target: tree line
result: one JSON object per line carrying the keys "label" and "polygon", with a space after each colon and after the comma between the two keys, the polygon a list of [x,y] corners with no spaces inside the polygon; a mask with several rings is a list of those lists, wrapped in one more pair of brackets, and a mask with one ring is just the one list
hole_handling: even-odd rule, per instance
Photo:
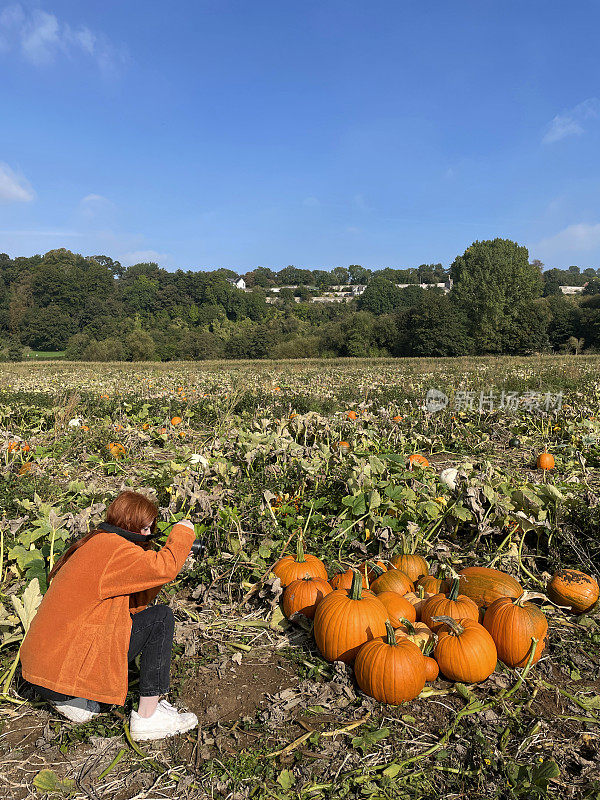
{"label": "tree line", "polygon": [[[525,354],[550,351],[595,352],[600,348],[600,269],[543,270],[540,261],[529,262],[528,249],[504,238],[474,243],[445,270],[440,263],[409,269],[366,270],[358,265],[328,270],[306,270],[289,266],[277,272],[261,267],[244,274],[248,292],[235,288],[228,280],[240,276],[232,270],[196,271],[166,271],[153,262],[126,267],[106,256],[85,257],[62,248],[28,258],[0,255],[0,358],[20,358],[25,347],[37,351],[65,351],[65,358],[96,361],[238,358],[288,358],[352,356],[444,356],[490,354]],[[367,285],[364,293],[347,303],[311,303],[312,286],[323,290],[336,285]],[[447,294],[440,288],[420,288],[420,283],[442,283],[451,277],[453,289]],[[560,285],[586,285],[580,296],[564,296]],[[266,303],[272,288],[292,285],[298,290],[281,290]]]}

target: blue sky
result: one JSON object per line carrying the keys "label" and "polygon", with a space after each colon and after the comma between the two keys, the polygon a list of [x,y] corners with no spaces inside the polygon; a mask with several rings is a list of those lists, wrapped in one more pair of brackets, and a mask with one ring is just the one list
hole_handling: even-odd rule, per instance
{"label": "blue sky", "polygon": [[525,245],[548,266],[600,266],[600,59],[598,53],[599,3],[589,0],[569,4],[553,1],[417,0],[205,0],[160,2],[135,0],[0,2],[0,252],[25,256],[63,246],[85,255],[106,254],[127,264],[154,259],[167,269],[229,267],[243,272],[256,266],[326,268],[357,263],[370,268],[410,266],[440,261],[446,266],[474,240],[506,236]]}

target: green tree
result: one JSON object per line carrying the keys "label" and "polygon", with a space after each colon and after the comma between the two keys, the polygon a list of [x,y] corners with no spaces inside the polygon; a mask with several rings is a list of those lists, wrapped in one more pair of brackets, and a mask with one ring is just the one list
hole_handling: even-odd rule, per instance
{"label": "green tree", "polygon": [[353,285],[362,285],[368,283],[372,275],[371,271],[359,265],[350,265],[348,269],[352,286]]}
{"label": "green tree", "polygon": [[423,298],[419,304],[410,308],[398,318],[397,327],[401,332],[398,337],[396,355],[425,356],[456,356],[469,354],[471,346],[467,332],[467,326],[457,307],[447,295],[424,291]]}
{"label": "green tree", "polygon": [[582,295],[587,296],[600,294],[600,279],[594,278],[588,281],[582,292]]}
{"label": "green tree", "polygon": [[554,269],[543,272],[543,296],[562,295],[559,270]]}
{"label": "green tree", "polygon": [[451,295],[467,322],[469,335],[480,353],[501,353],[514,346],[512,330],[522,316],[527,314],[525,309],[541,292],[542,279],[539,267],[529,264],[527,248],[508,240],[498,239],[473,243],[462,256],[457,257],[451,267],[451,274],[454,284]]}
{"label": "green tree", "polygon": [[381,277],[375,277],[368,283],[364,292],[359,297],[357,303],[360,310],[368,311],[375,315],[387,314],[393,311],[397,308],[402,305],[402,290],[397,287],[388,279]]}
{"label": "green tree", "polygon": [[151,335],[146,331],[138,329],[134,329],[126,338],[126,349],[132,361],[147,361],[153,359],[155,352],[155,343]]}
{"label": "green tree", "polygon": [[91,340],[83,354],[83,360],[88,361],[99,361],[103,362],[114,361],[123,361],[125,357],[123,345],[119,340],[111,338],[107,338],[101,341]]}

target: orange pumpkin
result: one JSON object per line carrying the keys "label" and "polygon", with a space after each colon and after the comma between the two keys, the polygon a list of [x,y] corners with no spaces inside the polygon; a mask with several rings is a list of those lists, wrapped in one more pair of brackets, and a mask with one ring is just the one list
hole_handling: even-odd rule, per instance
{"label": "orange pumpkin", "polygon": [[392,704],[399,704],[413,699],[420,694],[426,682],[425,660],[420,650],[413,643],[406,639],[397,640],[392,626],[386,621],[386,637],[374,639],[362,645],[357,655],[354,669],[357,683],[366,694],[381,702]]}
{"label": "orange pumpkin", "polygon": [[400,626],[396,629],[397,636],[404,637],[416,644],[420,649],[424,649],[435,641],[435,635],[428,626],[421,622],[417,622],[413,623],[406,619],[403,619]]}
{"label": "orange pumpkin", "polygon": [[548,623],[542,611],[532,603],[526,601],[533,594],[525,592],[520,598],[514,599],[506,597],[497,599],[487,608],[482,624],[491,635],[496,645],[498,658],[510,668],[523,667],[527,664],[532,644],[532,637],[537,640],[532,663],[536,663],[540,658],[545,647],[548,628]]}
{"label": "orange pumpkin", "polygon": [[459,588],[459,580],[454,578],[449,594],[440,593],[427,600],[421,611],[421,620],[435,632],[440,627],[442,623],[435,623],[434,618],[442,616],[457,619],[469,618],[479,622],[479,608],[476,603],[467,596],[458,594]]}
{"label": "orange pumpkin", "polygon": [[413,468],[416,464],[417,465],[422,468],[430,466],[429,462],[426,457],[420,454],[411,454],[408,459],[409,463],[409,468]]}
{"label": "orange pumpkin", "polygon": [[435,681],[439,675],[439,666],[434,658],[426,656],[425,661],[426,681],[431,682]]}
{"label": "orange pumpkin", "polygon": [[401,619],[406,619],[412,623],[416,622],[416,609],[411,603],[402,596],[392,591],[384,591],[377,595],[378,599],[383,603],[388,613],[388,617],[395,629],[401,625]]}
{"label": "orange pumpkin", "polygon": [[429,567],[426,561],[422,556],[415,554],[400,554],[393,558],[391,562],[393,567],[400,570],[406,574],[413,583],[423,576],[427,576],[429,571]]}
{"label": "orange pumpkin", "polygon": [[379,577],[372,583],[371,587],[374,592],[378,594],[384,591],[393,591],[403,596],[408,592],[414,591],[414,585],[407,575],[402,571],[398,569],[390,569]]}
{"label": "orange pumpkin", "polygon": [[416,588],[415,592],[408,592],[403,596],[415,607],[417,621],[421,620],[422,609],[427,600],[434,596],[433,594],[425,591],[421,585],[420,587]]}
{"label": "orange pumpkin", "polygon": [[450,585],[448,581],[442,578],[438,578],[430,575],[426,575],[419,578],[415,583],[415,588],[423,587],[425,591],[434,595],[440,593],[445,593],[449,591]]}
{"label": "orange pumpkin", "polygon": [[[352,567],[350,567],[344,572],[338,572],[329,580],[330,584],[334,590],[342,589],[343,590],[349,591],[352,585],[354,571]],[[363,589],[368,589],[368,583],[365,575],[361,573],[362,585]]]}
{"label": "orange pumpkin", "polygon": [[379,560],[375,561],[364,561],[358,568],[360,573],[366,577],[369,585],[388,569],[382,561]]}
{"label": "orange pumpkin", "polygon": [[450,680],[468,683],[477,683],[487,679],[496,668],[497,660],[496,646],[491,635],[482,625],[471,619],[455,620],[449,617],[438,617],[435,621],[445,623],[439,630],[437,643],[433,652],[441,672]]}
{"label": "orange pumpkin", "polygon": [[593,607],[599,598],[599,586],[594,578],[580,571],[572,569],[562,569],[554,575],[547,585],[548,596],[556,605],[566,606],[576,613],[584,613]]}
{"label": "orange pumpkin", "polygon": [[523,592],[521,585],[511,576],[501,571],[483,567],[467,567],[459,573],[460,582],[459,587],[459,593],[471,598],[480,607],[487,607],[500,597],[509,597],[516,598],[521,596]]}
{"label": "orange pumpkin", "polygon": [[555,465],[555,461],[553,455],[547,452],[543,452],[538,455],[537,460],[537,467],[544,470],[548,470],[553,469]]}
{"label": "orange pumpkin", "polygon": [[348,419],[353,421],[357,419],[357,415],[355,411],[351,410],[349,410],[346,415]]}
{"label": "orange pumpkin", "polygon": [[337,442],[336,447],[338,451],[339,452],[344,455],[348,453],[350,450],[350,444],[346,441],[342,441]]}
{"label": "orange pumpkin", "polygon": [[181,424],[182,420],[182,418],[178,416],[174,416],[171,420],[171,424],[174,426]]}
{"label": "orange pumpkin", "polygon": [[383,605],[375,596],[363,595],[361,577],[355,572],[351,589],[349,593],[343,590],[334,590],[321,601],[317,608],[314,619],[314,634],[317,647],[324,658],[329,661],[339,660],[349,663],[353,661],[362,645],[366,642],[379,636],[383,636],[386,631],[387,612]]}
{"label": "orange pumpkin", "polygon": [[125,456],[126,452],[125,447],[121,443],[115,442],[111,442],[107,445],[107,449],[114,459],[118,460]]}
{"label": "orange pumpkin", "polygon": [[318,605],[324,597],[334,590],[325,579],[306,576],[304,578],[294,581],[288,585],[283,594],[283,612],[288,619],[295,613],[300,613],[310,619],[313,619]]}
{"label": "orange pumpkin", "polygon": [[272,571],[280,578],[281,584],[284,589],[294,581],[306,577],[320,578],[327,581],[327,571],[322,561],[315,556],[311,555],[305,555],[302,542],[302,538],[298,536],[297,551],[296,557],[289,555],[283,557],[273,566]]}

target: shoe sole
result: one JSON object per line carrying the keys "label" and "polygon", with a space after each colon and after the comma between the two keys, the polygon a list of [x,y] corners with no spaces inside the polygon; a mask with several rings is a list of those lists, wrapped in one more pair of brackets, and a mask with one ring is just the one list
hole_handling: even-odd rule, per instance
{"label": "shoe sole", "polygon": [[182,734],[188,732],[199,725],[197,722],[191,724],[184,728],[177,731],[164,731],[166,730],[149,732],[147,734],[141,733],[130,732],[132,740],[137,741],[148,741],[150,740],[167,738],[173,736]]}

